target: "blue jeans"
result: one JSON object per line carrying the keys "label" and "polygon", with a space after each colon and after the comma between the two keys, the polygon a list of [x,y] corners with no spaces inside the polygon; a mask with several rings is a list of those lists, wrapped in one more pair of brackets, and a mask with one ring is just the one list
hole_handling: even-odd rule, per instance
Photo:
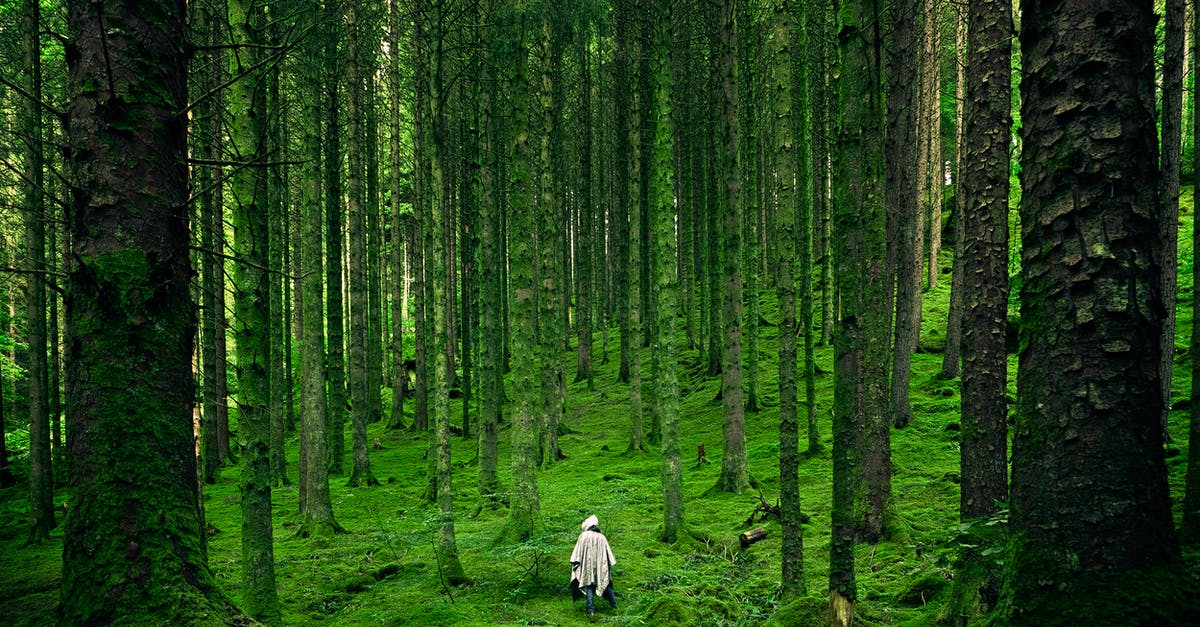
{"label": "blue jeans", "polygon": [[[595,610],[594,603],[594,598],[596,590],[596,584],[591,584],[584,588],[586,600],[586,606],[588,614],[592,614]],[[611,608],[615,610],[617,606],[615,599],[615,594],[611,582],[604,592],[603,597],[609,601]]]}

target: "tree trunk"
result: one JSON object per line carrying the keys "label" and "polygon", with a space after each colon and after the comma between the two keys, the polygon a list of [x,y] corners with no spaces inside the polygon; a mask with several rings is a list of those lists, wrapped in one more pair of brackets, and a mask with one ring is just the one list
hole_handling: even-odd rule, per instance
{"label": "tree trunk", "polygon": [[650,209],[652,214],[656,305],[655,344],[660,355],[659,368],[655,383],[656,412],[661,422],[662,444],[661,475],[664,505],[662,541],[672,543],[676,541],[684,523],[681,458],[679,444],[679,402],[677,333],[679,306],[679,280],[677,270],[676,210],[673,160],[674,156],[671,91],[672,63],[672,16],[670,0],[654,0],[650,25],[651,114],[654,125],[653,151],[648,162],[650,169]]}
{"label": "tree trunk", "polygon": [[341,98],[341,81],[344,72],[339,47],[343,19],[340,14],[340,7],[327,6],[325,10],[333,12],[327,16],[324,53],[325,85],[323,96],[326,102],[324,139],[326,246],[326,302],[328,402],[327,407],[327,461],[330,475],[344,474],[345,423],[347,404],[347,383],[346,378],[343,269],[345,233],[343,179],[346,175],[343,166]]}
{"label": "tree trunk", "polygon": [[[1200,450],[1200,403],[1189,403],[1189,451],[1185,482],[1185,493],[1181,531],[1181,540],[1190,545],[1200,544],[1200,455],[1191,452]],[[1193,93],[1191,104],[1193,159],[1193,206],[1197,206],[1200,201],[1200,152],[1195,151],[1200,145],[1200,103],[1200,99]],[[1200,398],[1200,315],[1192,318],[1189,352],[1191,363],[1190,398],[1195,399]],[[1193,5],[1191,29],[1192,38],[1191,59],[1194,68],[1200,60],[1200,10]],[[1200,250],[1200,228],[1193,222],[1192,242],[1194,250]],[[1192,289],[1192,311],[1200,311],[1200,290]],[[1193,285],[1200,285],[1200,264],[1194,263],[1192,273]],[[1193,91],[1200,85],[1197,75],[1193,72]]]}
{"label": "tree trunk", "polygon": [[[481,497],[494,503],[501,488],[497,476],[498,454],[498,427],[503,400],[501,384],[504,371],[501,300],[503,288],[500,263],[481,263],[479,323],[480,336],[479,461],[478,489]],[[506,144],[500,136],[500,126],[494,116],[495,101],[491,89],[480,89],[480,104],[482,139],[480,149],[481,155],[480,184],[481,188],[479,230],[482,259],[487,260],[499,259],[504,246],[501,234],[499,197],[503,189],[494,164],[495,147]],[[484,54],[481,70],[485,86],[494,77],[492,67],[507,61],[497,53],[498,28],[484,29],[481,44]],[[483,19],[492,20],[501,13],[489,0],[479,9]]]}
{"label": "tree trunk", "polygon": [[889,239],[894,238],[895,319],[889,413],[891,423],[897,428],[904,428],[913,419],[909,393],[912,353],[916,350],[919,339],[922,277],[921,266],[924,239],[916,175],[912,167],[918,152],[915,115],[921,100],[917,92],[917,84],[908,78],[918,74],[917,53],[917,0],[897,0],[890,5],[892,37],[886,60],[888,77],[886,148],[886,181],[885,188]]}
{"label": "tree trunk", "polygon": [[1163,213],[1159,222],[1162,245],[1162,292],[1164,318],[1160,333],[1161,352],[1159,361],[1160,393],[1162,398],[1161,421],[1164,440],[1170,443],[1171,437],[1167,430],[1170,411],[1175,345],[1178,260],[1180,173],[1182,146],[1182,128],[1185,0],[1167,0],[1164,8],[1165,28],[1164,39],[1165,47],[1162,75],[1161,166],[1161,200]]}
{"label": "tree trunk", "polygon": [[387,429],[404,429],[403,405],[407,390],[407,370],[405,365],[403,336],[406,313],[403,300],[405,270],[404,257],[404,222],[400,209],[401,170],[400,125],[400,95],[402,87],[400,69],[400,34],[401,22],[399,0],[388,0],[388,83],[389,163],[391,254],[389,259],[391,276],[388,286],[391,297],[390,301],[392,372],[392,403]]}
{"label": "tree trunk", "polygon": [[950,302],[946,326],[946,343],[940,376],[945,380],[959,377],[960,365],[963,307],[963,229],[961,221],[965,208],[962,184],[962,164],[965,93],[965,69],[967,50],[967,10],[959,7],[956,22],[956,131],[954,172],[955,200],[953,219],[955,224]]}
{"label": "tree trunk", "polygon": [[[1097,18],[1093,2],[1070,0],[1055,4],[1025,2],[1022,8],[1022,183],[1023,265],[1021,346],[1016,424],[1013,442],[1011,532],[1000,620],[1102,624],[1121,621],[1132,612],[1151,622],[1195,621],[1197,611],[1178,568],[1179,550],[1172,523],[1163,451],[1158,363],[1162,319],[1160,215],[1154,110],[1153,13],[1149,2],[1116,2]],[[1130,590],[1129,577],[1160,583]],[[1079,603],[1092,598],[1113,599],[1110,604]]]}
{"label": "tree trunk", "polygon": [[[918,134],[923,158],[918,161],[925,167],[920,170],[922,197],[925,206],[922,212],[928,232],[928,290],[936,288],[940,271],[939,259],[941,247],[942,217],[941,198],[942,177],[941,173],[940,94],[941,83],[940,0],[924,0],[924,42],[922,50],[921,86],[924,92],[921,98],[922,105],[917,112],[923,118],[922,129]],[[918,295],[916,307],[920,307]]]}
{"label": "tree trunk", "polygon": [[[370,417],[371,403],[369,399],[370,371],[368,344],[370,334],[367,268],[367,247],[364,169],[365,146],[362,128],[366,115],[363,99],[366,78],[361,75],[362,61],[360,57],[361,39],[358,11],[355,3],[346,3],[344,9],[348,38],[346,72],[348,102],[346,121],[346,131],[350,142],[348,154],[347,199],[349,266],[350,331],[348,380],[351,400],[353,466],[348,486],[363,487],[379,484],[371,472],[366,430]],[[342,439],[335,434],[334,467],[340,467],[336,454],[336,445]]]}
{"label": "tree trunk", "polygon": [[70,228],[75,254],[67,282],[67,388],[69,427],[71,512],[64,537],[60,621],[71,624],[101,624],[118,620],[143,623],[238,622],[245,620],[218,588],[204,557],[192,421],[194,394],[191,361],[195,325],[189,283],[192,273],[188,257],[186,136],[184,112],[187,98],[185,59],[178,43],[184,39],[185,8],[182,2],[107,2],[102,5],[73,1],[68,3],[69,125],[67,141],[74,189]]}
{"label": "tree trunk", "polygon": [[723,0],[720,6],[720,61],[723,96],[720,122],[723,146],[722,150],[721,175],[725,192],[724,205],[721,209],[722,223],[721,233],[722,269],[721,275],[722,315],[724,326],[722,367],[723,437],[722,469],[717,484],[718,490],[741,494],[749,485],[745,438],[742,357],[742,296],[741,229],[742,225],[741,184],[738,177],[737,157],[739,146],[737,110],[739,99],[736,78],[737,35],[734,23],[734,0]]}
{"label": "tree trunk", "polygon": [[[321,193],[323,166],[321,158],[322,138],[322,115],[320,103],[324,93],[319,65],[321,43],[313,37],[305,48],[307,62],[301,65],[304,81],[308,87],[303,102],[303,144],[306,160],[301,193],[303,227],[301,257],[302,294],[301,391],[301,477],[300,482],[302,523],[296,534],[302,537],[330,535],[341,530],[333,515],[329,484],[326,379],[327,355],[325,345],[323,274],[325,257],[322,253],[322,235],[325,229]],[[322,19],[321,8],[315,2],[309,8],[315,22]]]}
{"label": "tree trunk", "polygon": [[538,498],[535,417],[537,413],[538,388],[533,381],[539,367],[536,345],[537,286],[534,279],[534,268],[537,251],[534,245],[534,218],[537,188],[532,169],[535,154],[530,137],[530,121],[534,110],[536,89],[530,75],[528,29],[519,29],[522,21],[530,18],[531,11],[525,0],[516,0],[511,7],[516,48],[511,60],[513,80],[509,95],[510,108],[508,119],[512,127],[511,161],[508,165],[511,194],[509,272],[512,288],[511,308],[512,386],[514,397],[512,436],[512,486],[509,515],[504,534],[509,540],[524,541],[531,536],[539,507]]}
{"label": "tree trunk", "polygon": [[[27,324],[25,334],[29,354],[27,385],[29,420],[29,516],[30,528],[28,543],[35,544],[48,540],[50,530],[56,526],[53,499],[54,478],[52,465],[50,423],[48,411],[48,397],[46,301],[46,285],[43,273],[46,268],[43,128],[40,101],[25,99],[23,110],[23,131],[28,136],[25,168],[28,181],[24,187],[25,246],[26,264],[31,270],[26,279]],[[24,36],[26,87],[31,95],[40,100],[42,84],[40,33],[41,29],[40,4],[32,0],[23,3],[27,28]]]}
{"label": "tree trunk", "polygon": [[[770,89],[774,128],[776,199],[775,234],[778,251],[775,282],[780,312],[779,335],[779,434],[781,553],[781,585],[784,599],[798,599],[806,594],[803,563],[803,540],[800,518],[799,469],[799,428],[797,412],[797,334],[795,261],[806,251],[797,251],[798,230],[808,226],[806,219],[799,225],[797,219],[802,212],[807,219],[808,200],[803,182],[807,173],[799,166],[807,147],[795,131],[804,129],[804,110],[798,106],[803,103],[804,84],[803,65],[796,64],[801,57],[793,8],[788,0],[775,0],[772,5],[773,31],[770,35]],[[811,347],[811,330],[805,325],[803,331]]]}

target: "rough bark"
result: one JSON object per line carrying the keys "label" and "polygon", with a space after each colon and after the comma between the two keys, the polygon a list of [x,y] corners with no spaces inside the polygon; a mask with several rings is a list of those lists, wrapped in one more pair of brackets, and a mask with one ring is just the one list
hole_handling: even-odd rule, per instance
{"label": "rough bark", "polygon": [[[1189,452],[1185,480],[1185,492],[1181,533],[1181,539],[1189,545],[1200,544],[1200,455],[1192,452],[1200,450],[1200,403],[1189,403]],[[1195,149],[1200,143],[1200,121],[1195,119],[1200,113],[1200,99],[1193,94],[1191,102],[1193,157],[1193,207],[1200,203],[1200,154]],[[1200,316],[1193,316],[1189,352],[1192,364],[1191,369],[1190,398],[1200,398]],[[1191,57],[1193,65],[1200,60],[1200,18],[1200,11],[1193,7],[1191,27],[1192,39]],[[1192,242],[1194,250],[1200,250],[1200,228],[1193,222]],[[1194,289],[1192,295],[1192,311],[1200,311],[1200,290]],[[1194,286],[1200,284],[1200,264],[1193,264],[1192,277]],[[1200,82],[1193,73],[1193,92]]]}
{"label": "rough bark", "polygon": [[323,58],[325,72],[323,97],[326,107],[324,113],[324,157],[326,237],[325,241],[327,354],[328,395],[326,409],[327,464],[331,475],[342,475],[344,471],[345,437],[345,423],[347,404],[344,307],[345,209],[343,150],[342,82],[344,71],[339,50],[342,20],[340,6],[326,5]]}
{"label": "rough bark", "polygon": [[921,143],[921,154],[919,175],[922,181],[920,188],[924,205],[922,212],[928,236],[927,288],[931,290],[936,288],[940,271],[939,257],[941,249],[942,229],[942,212],[941,199],[942,177],[941,170],[940,93],[941,85],[940,0],[923,0],[923,39],[920,76],[923,93],[918,113],[923,118],[917,140]]}
{"label": "rough bark", "polygon": [[676,541],[684,523],[684,507],[682,489],[682,467],[679,443],[679,399],[677,335],[680,285],[677,269],[676,209],[675,204],[672,84],[672,16],[670,0],[655,0],[652,9],[650,41],[651,67],[651,113],[654,125],[653,151],[648,162],[650,169],[650,204],[654,251],[653,255],[656,304],[655,345],[660,357],[655,386],[656,412],[661,422],[662,443],[661,474],[664,504],[661,540],[670,544]]}
{"label": "rough bark", "polygon": [[[236,355],[235,374],[238,385],[238,437],[240,470],[239,485],[242,525],[242,588],[246,613],[265,624],[281,622],[275,580],[272,535],[270,455],[270,417],[268,410],[270,379],[269,327],[271,315],[269,297],[270,274],[267,270],[269,247],[267,192],[267,167],[251,167],[238,169],[231,174],[233,245],[235,261],[233,272],[234,304],[233,333]],[[259,47],[266,41],[263,30],[266,17],[262,7],[254,7],[243,0],[229,0],[228,7],[233,43],[240,45],[230,55],[230,74],[247,76],[235,83],[228,97],[232,114],[230,137],[235,153],[250,162],[263,161],[267,147],[266,77],[256,69],[262,57]]]}
{"label": "rough bark", "polygon": [[[512,540],[523,541],[531,536],[539,507],[536,468],[536,434],[534,420],[537,413],[538,388],[533,381],[539,367],[536,351],[536,302],[537,286],[534,279],[535,250],[532,225],[537,189],[532,170],[535,152],[528,131],[536,90],[530,76],[528,35],[523,28],[516,37],[516,47],[512,61],[513,82],[509,102],[509,122],[512,126],[512,159],[508,166],[511,189],[509,272],[512,289],[511,363],[514,410],[512,433],[512,487],[508,522],[503,534]],[[513,5],[513,18],[517,23],[529,17],[530,9],[526,0],[516,0]]]}
{"label": "rough bark", "polygon": [[723,0],[720,6],[720,68],[723,98],[719,124],[722,136],[720,173],[725,193],[721,210],[721,307],[724,331],[722,357],[723,447],[721,472],[716,489],[739,494],[750,486],[745,439],[742,358],[742,262],[740,249],[742,220],[741,183],[738,176],[737,158],[739,142],[737,120],[738,95],[736,59],[738,42],[734,21],[734,0]]}
{"label": "rough bark", "polygon": [[954,173],[955,188],[953,221],[958,225],[954,230],[954,239],[950,301],[946,325],[946,341],[940,375],[944,380],[959,377],[960,365],[963,307],[962,287],[963,277],[962,267],[964,243],[962,236],[961,217],[964,212],[964,201],[961,180],[963,170],[962,166],[965,90],[965,76],[967,24],[967,10],[959,7],[956,19],[956,130]]}
{"label": "rough bark", "polygon": [[[1154,112],[1153,13],[1149,2],[1112,2],[1098,15],[1093,2],[1070,0],[1054,4],[1022,3],[1022,222],[1023,263],[1021,347],[1016,424],[1013,441],[1011,531],[1000,617],[1011,622],[1063,621],[1098,624],[1120,621],[1133,614],[1148,622],[1194,622],[1197,611],[1185,590],[1189,579],[1178,575],[1179,548],[1172,525],[1163,451],[1158,363],[1162,309],[1157,154]],[[1080,601],[1098,598],[1113,600],[1102,604]],[[1130,587],[1130,580],[1156,583]]]}
{"label": "rough bark", "polygon": [[921,228],[921,207],[918,201],[917,173],[912,166],[917,154],[916,114],[920,100],[917,91],[918,81],[908,80],[917,73],[917,0],[898,0],[889,4],[892,40],[887,52],[886,69],[888,74],[885,197],[889,237],[894,237],[895,322],[889,413],[892,424],[897,428],[906,427],[912,418],[909,390],[912,353],[916,350],[919,336],[924,233]]}
{"label": "rough bark", "polygon": [[194,392],[191,363],[195,322],[189,284],[192,274],[188,253],[185,107],[187,91],[183,42],[185,10],[182,2],[107,2],[102,4],[68,2],[67,46],[69,106],[68,151],[73,189],[69,229],[76,251],[67,281],[67,383],[71,513],[64,536],[59,622],[66,624],[233,622],[243,619],[218,589],[204,557],[192,423]]}
{"label": "rough bark", "polygon": [[[781,553],[781,584],[784,599],[800,599],[806,592],[803,563],[803,540],[800,520],[799,467],[799,428],[797,412],[797,351],[796,278],[794,266],[804,252],[798,251],[799,229],[806,225],[797,224],[801,204],[809,205],[805,186],[800,184],[805,174],[799,163],[808,149],[794,131],[803,128],[804,109],[794,106],[802,101],[794,91],[803,91],[802,67],[794,65],[799,57],[797,31],[799,25],[793,22],[793,7],[788,0],[775,0],[772,5],[773,21],[769,50],[771,107],[773,112],[776,193],[775,226],[778,253],[775,280],[780,315],[779,330],[779,434]],[[811,330],[803,326],[803,330],[811,346]]]}

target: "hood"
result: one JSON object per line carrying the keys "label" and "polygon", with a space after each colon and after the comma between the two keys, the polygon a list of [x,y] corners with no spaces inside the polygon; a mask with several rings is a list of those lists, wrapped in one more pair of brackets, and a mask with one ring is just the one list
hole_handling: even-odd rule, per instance
{"label": "hood", "polygon": [[593,526],[598,526],[598,519],[596,515],[592,515],[582,522],[581,529],[586,530]]}

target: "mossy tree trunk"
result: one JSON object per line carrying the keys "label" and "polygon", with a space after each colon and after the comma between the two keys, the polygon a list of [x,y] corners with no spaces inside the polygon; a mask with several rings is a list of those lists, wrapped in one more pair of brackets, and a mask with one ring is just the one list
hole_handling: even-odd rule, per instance
{"label": "mossy tree trunk", "polygon": [[562,197],[557,186],[563,170],[559,164],[563,157],[561,121],[561,69],[562,34],[560,8],[557,2],[546,2],[541,8],[537,54],[540,87],[536,100],[534,135],[539,144],[537,175],[538,197],[536,203],[538,256],[535,274],[538,278],[537,311],[537,342],[540,355],[540,446],[542,467],[551,466],[559,457],[558,437],[564,410],[563,370],[559,356],[565,340],[565,330],[561,316],[564,270],[561,253],[564,226],[562,219]]}
{"label": "mossy tree trunk", "polygon": [[590,390],[592,386],[593,368],[592,360],[593,302],[595,291],[593,285],[594,210],[593,199],[593,146],[592,137],[593,127],[601,118],[593,116],[592,99],[591,61],[592,53],[591,17],[585,11],[577,11],[577,42],[576,46],[580,89],[579,110],[577,114],[580,119],[579,174],[576,191],[578,199],[577,253],[575,257],[575,271],[576,279],[575,332],[577,340],[575,382],[587,381]]}
{"label": "mossy tree trunk", "polygon": [[749,478],[745,439],[742,349],[742,262],[741,254],[742,202],[738,163],[739,137],[737,110],[739,105],[737,70],[738,39],[735,24],[735,0],[725,0],[720,4],[719,33],[720,41],[719,58],[722,87],[722,103],[719,122],[722,138],[720,173],[725,194],[720,211],[722,221],[720,230],[722,315],[723,323],[722,377],[721,394],[723,405],[723,445],[721,473],[717,483],[718,490],[739,494],[749,487]]}
{"label": "mossy tree trunk", "polygon": [[1160,208],[1155,133],[1154,17],[1150,2],[1114,2],[1098,17],[1092,2],[1072,0],[1052,4],[1022,3],[1022,244],[1021,341],[1016,424],[1013,438],[1011,532],[999,618],[1010,622],[1053,621],[1099,624],[1126,621],[1130,615],[1152,623],[1196,620],[1196,610],[1188,578],[1179,574],[1179,546],[1173,529],[1163,449],[1158,362],[1162,319]]}
{"label": "mossy tree trunk", "polygon": [[927,288],[931,290],[936,289],[940,272],[939,258],[941,249],[942,215],[941,198],[942,178],[940,116],[941,62],[941,25],[940,20],[941,0],[923,0],[923,43],[921,51],[920,86],[922,93],[917,113],[921,120],[918,125],[918,140],[921,144],[918,175],[921,179],[920,191],[923,204],[922,215],[928,243]]}
{"label": "mossy tree trunk", "polygon": [[189,284],[192,274],[188,255],[186,133],[187,82],[183,50],[185,11],[183,2],[107,2],[102,5],[73,1],[68,3],[69,126],[67,139],[73,188],[70,227],[75,253],[67,282],[67,383],[71,513],[64,536],[61,601],[57,620],[65,624],[100,624],[120,620],[137,623],[233,622],[244,619],[218,589],[204,556],[192,422],[194,391],[191,362],[195,323]]}
{"label": "mossy tree trunk", "polygon": [[[614,305],[617,316],[620,350],[618,381],[625,383],[629,381],[632,346],[631,331],[629,325],[630,287],[636,280],[629,276],[637,267],[625,262],[630,256],[630,207],[637,202],[636,187],[631,170],[635,162],[634,151],[637,147],[628,141],[637,125],[631,118],[637,73],[638,35],[636,28],[635,0],[614,0],[615,42],[614,63],[615,168],[614,186],[616,191],[616,205],[611,216],[615,275],[613,288],[615,292]],[[641,450],[641,417],[630,413],[636,422],[631,430],[630,450]]]}
{"label": "mossy tree trunk", "polygon": [[[803,129],[804,110],[796,105],[803,102],[795,92],[803,85],[802,65],[795,65],[800,56],[797,32],[800,28],[790,0],[775,0],[772,4],[772,27],[769,39],[768,61],[771,74],[769,87],[774,133],[775,179],[776,185],[775,236],[778,253],[775,280],[780,315],[779,330],[779,421],[781,556],[781,581],[783,597],[787,600],[803,597],[806,591],[803,564],[803,540],[801,532],[799,490],[799,426],[797,416],[797,370],[796,261],[803,252],[797,252],[799,204],[809,204],[801,182],[805,174],[799,164],[807,148],[794,131]],[[803,328],[811,347],[811,329]]]}
{"label": "mossy tree trunk", "polygon": [[262,59],[261,46],[266,43],[264,7],[253,6],[243,0],[228,1],[229,22],[235,47],[229,58],[231,76],[245,76],[233,85],[229,95],[232,121],[230,139],[236,154],[254,166],[236,169],[231,176],[233,247],[235,262],[233,275],[234,301],[234,325],[232,329],[236,352],[235,373],[238,386],[238,437],[239,451],[243,594],[247,614],[264,623],[281,622],[274,573],[271,502],[269,389],[270,385],[270,352],[269,261],[268,168],[261,165],[267,154],[267,76],[258,68]]}
{"label": "mossy tree trunk", "polygon": [[533,175],[535,152],[530,135],[536,90],[529,68],[530,29],[521,27],[536,15],[535,7],[526,0],[516,0],[504,17],[512,19],[515,48],[511,59],[512,85],[509,95],[508,122],[511,126],[511,161],[507,167],[510,179],[509,270],[511,285],[511,359],[513,403],[512,450],[512,485],[509,514],[504,534],[509,540],[523,541],[531,537],[539,508],[537,478],[537,445],[535,421],[540,393],[534,380],[539,368],[536,344],[537,287],[534,275],[537,251],[534,242],[537,183]]}
{"label": "mossy tree trunk", "polygon": [[[486,262],[499,258],[504,247],[501,232],[499,199],[503,190],[493,160],[494,147],[506,145],[499,134],[500,126],[495,119],[496,100],[491,89],[480,89],[481,132],[480,203],[479,231],[482,259],[480,281],[479,327],[480,331],[479,466],[478,488],[481,496],[494,502],[500,486],[497,475],[500,413],[503,402],[502,381],[504,373],[502,293],[503,288],[500,264]],[[492,65],[501,65],[507,61],[498,51],[499,34],[497,28],[483,29],[481,45],[484,55],[481,71],[484,85],[489,85],[495,76]],[[490,0],[486,0],[480,8],[480,15],[489,20],[499,14]]]}
{"label": "mossy tree trunk", "polygon": [[25,136],[25,167],[24,204],[26,264],[31,270],[26,279],[25,300],[27,318],[25,336],[28,347],[27,392],[29,419],[29,543],[40,543],[49,539],[49,531],[56,526],[53,499],[54,478],[51,455],[50,420],[48,410],[47,314],[46,280],[46,219],[43,130],[40,99],[42,90],[41,37],[41,4],[35,0],[27,0],[21,4],[25,22],[24,45],[26,90],[35,100],[25,98],[21,109],[22,131]]}
{"label": "mossy tree trunk", "polygon": [[662,443],[661,474],[664,503],[664,524],[660,540],[671,543],[675,542],[684,523],[684,507],[682,489],[682,467],[679,443],[679,402],[677,334],[679,307],[678,249],[676,235],[677,210],[675,205],[674,136],[672,102],[672,13],[670,0],[655,0],[651,6],[649,42],[651,81],[651,114],[654,125],[653,151],[649,158],[651,223],[653,227],[653,252],[657,322],[654,326],[656,336],[652,345],[659,354],[659,366],[656,380],[656,412],[661,422]]}
{"label": "mossy tree trunk", "polygon": [[[370,398],[371,370],[375,367],[369,360],[368,343],[371,339],[370,327],[367,261],[367,223],[364,180],[366,148],[363,127],[367,115],[364,101],[365,83],[373,78],[363,76],[361,51],[364,41],[358,7],[352,2],[344,4],[344,17],[348,35],[345,71],[347,86],[346,132],[349,138],[347,188],[348,243],[350,326],[348,373],[352,430],[352,469],[348,484],[353,487],[379,485],[371,471],[366,432],[372,405]],[[341,439],[335,436],[335,445]]]}

